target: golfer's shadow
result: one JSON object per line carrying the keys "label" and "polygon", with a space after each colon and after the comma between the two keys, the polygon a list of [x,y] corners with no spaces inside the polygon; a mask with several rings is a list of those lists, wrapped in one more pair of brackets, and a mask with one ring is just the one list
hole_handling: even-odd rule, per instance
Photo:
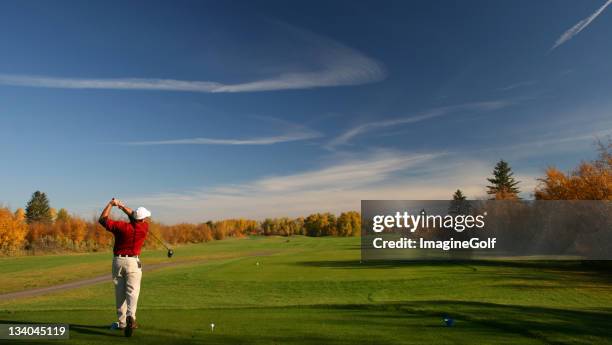
{"label": "golfer's shadow", "polygon": [[70,328],[70,331],[73,331],[84,334],[96,335],[119,336],[123,336],[123,332],[121,332],[110,330],[110,326],[87,325],[73,324],[69,324]]}

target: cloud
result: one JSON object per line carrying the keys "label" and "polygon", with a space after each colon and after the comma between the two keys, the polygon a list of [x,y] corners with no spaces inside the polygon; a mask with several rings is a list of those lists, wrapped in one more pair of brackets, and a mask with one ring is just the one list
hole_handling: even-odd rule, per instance
{"label": "cloud", "polygon": [[262,179],[253,184],[256,190],[264,192],[274,192],[311,191],[319,189],[340,188],[347,188],[383,181],[395,172],[410,168],[436,158],[439,154],[396,155],[389,153],[383,153],[375,156],[371,156],[364,160],[355,160],[314,171],[285,176],[279,176]]}
{"label": "cloud", "polygon": [[509,85],[501,88],[499,90],[503,91],[507,91],[521,87],[533,85],[537,83],[538,82],[534,80],[530,80],[528,81],[520,82],[512,84]]}
{"label": "cloud", "polygon": [[533,147],[535,146],[539,147],[554,146],[559,144],[572,143],[583,141],[587,141],[594,142],[599,138],[606,137],[612,135],[612,129],[605,129],[607,130],[602,130],[569,136],[552,138],[534,141],[522,144],[513,146],[514,148],[518,147],[522,147],[526,145]]}
{"label": "cloud", "polygon": [[[157,218],[167,222],[190,221],[200,221],[236,217],[247,217],[261,219],[268,217],[306,215],[313,212],[339,212],[347,210],[358,210],[361,199],[392,198],[400,199],[439,198],[448,198],[456,188],[461,169],[443,172],[444,177],[438,178],[431,184],[431,177],[436,175],[429,173],[427,182],[417,176],[424,173],[424,170],[436,166],[444,153],[411,154],[388,151],[380,151],[364,155],[361,159],[351,159],[326,166],[319,169],[288,175],[263,177],[243,184],[218,186],[210,189],[200,189],[178,193],[164,193],[128,198],[129,202],[145,205],[156,212]],[[472,171],[464,177],[475,175]],[[453,186],[445,186],[450,182]]]}
{"label": "cloud", "polygon": [[199,189],[176,193],[163,193],[127,198],[130,203],[141,204],[153,210],[158,220],[169,223],[186,221],[195,222],[241,217],[259,219],[268,217],[303,216],[316,212],[330,212],[337,213],[349,210],[359,210],[361,199],[447,200],[457,188],[461,188],[470,198],[484,197],[486,179],[491,169],[491,163],[464,157],[458,159],[439,152],[418,154],[390,151],[380,151],[365,155],[360,159],[351,159],[326,166],[319,169],[289,175],[264,177],[242,184],[217,186],[209,189]]}
{"label": "cloud", "polygon": [[590,149],[592,153],[594,149],[593,143],[598,139],[605,138],[612,135],[612,129],[589,131],[577,133],[570,133],[557,130],[556,135],[549,135],[542,138],[530,140],[518,141],[514,144],[502,146],[483,148],[471,152],[493,152],[504,153],[504,157],[515,160],[561,153],[578,152]]}
{"label": "cloud", "polygon": [[552,51],[558,47],[571,39],[578,34],[587,27],[612,3],[612,0],[607,0],[603,6],[602,6],[596,11],[588,17],[583,19],[562,34],[557,40],[551,49]]}
{"label": "cloud", "polygon": [[243,139],[226,139],[204,138],[191,138],[167,140],[147,141],[126,142],[121,144],[138,146],[159,145],[270,145],[279,143],[297,141],[310,139],[320,137],[320,133],[313,131],[307,131],[299,133],[290,133],[283,135],[267,137],[263,137]]}
{"label": "cloud", "polygon": [[290,71],[266,78],[239,83],[231,84],[214,81],[198,81],[167,79],[129,78],[100,79],[82,78],[65,78],[48,76],[0,74],[0,84],[16,86],[74,89],[151,90],[214,93],[254,92],[313,88],[365,84],[380,81],[386,77],[386,72],[382,64],[358,51],[331,39],[314,34],[305,30],[285,25],[288,30],[315,50],[315,54],[308,54],[312,59],[311,64],[318,67],[308,70]]}
{"label": "cloud", "polygon": [[435,108],[418,115],[387,120],[366,123],[354,127],[346,131],[334,139],[328,144],[328,148],[333,148],[337,146],[347,144],[352,139],[367,132],[383,128],[419,122],[447,115],[461,111],[490,111],[503,108],[512,104],[512,102],[500,100],[495,101],[479,102],[453,106]]}
{"label": "cloud", "polygon": [[256,118],[260,122],[266,122],[273,126],[282,126],[284,134],[274,136],[270,136],[247,138],[212,138],[202,137],[160,140],[121,142],[120,145],[140,146],[163,145],[271,145],[280,143],[305,140],[317,138],[323,135],[319,132],[311,129],[305,126],[281,119],[270,117],[257,115],[252,117]]}

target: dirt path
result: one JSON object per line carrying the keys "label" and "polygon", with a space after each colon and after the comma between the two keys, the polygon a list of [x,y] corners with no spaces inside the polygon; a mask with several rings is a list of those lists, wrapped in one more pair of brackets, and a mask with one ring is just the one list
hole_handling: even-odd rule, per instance
{"label": "dirt path", "polygon": [[[111,274],[104,274],[104,275],[52,286],[8,293],[0,294],[0,301],[37,296],[46,294],[58,291],[62,291],[72,289],[88,286],[104,282],[112,283],[112,278]],[[212,261],[209,259],[195,259],[191,260],[187,260],[146,265],[143,265],[143,271],[150,271],[173,266],[190,264],[200,262],[207,262]],[[222,259],[235,258],[241,258],[261,256],[268,256],[277,252],[273,251],[263,251],[261,252],[255,252],[243,256],[227,257]]]}

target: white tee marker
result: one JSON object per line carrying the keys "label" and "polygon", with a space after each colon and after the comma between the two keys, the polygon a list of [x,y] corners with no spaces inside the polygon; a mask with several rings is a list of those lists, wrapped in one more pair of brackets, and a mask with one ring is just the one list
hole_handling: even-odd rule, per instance
{"label": "white tee marker", "polygon": [[216,324],[212,323],[210,324],[211,330],[211,332],[214,332],[215,325]]}

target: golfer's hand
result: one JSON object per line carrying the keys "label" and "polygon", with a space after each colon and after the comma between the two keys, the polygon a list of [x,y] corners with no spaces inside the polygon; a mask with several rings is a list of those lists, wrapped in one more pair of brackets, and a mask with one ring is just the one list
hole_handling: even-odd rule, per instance
{"label": "golfer's hand", "polygon": [[113,206],[119,206],[121,202],[117,199],[113,198],[110,203]]}

